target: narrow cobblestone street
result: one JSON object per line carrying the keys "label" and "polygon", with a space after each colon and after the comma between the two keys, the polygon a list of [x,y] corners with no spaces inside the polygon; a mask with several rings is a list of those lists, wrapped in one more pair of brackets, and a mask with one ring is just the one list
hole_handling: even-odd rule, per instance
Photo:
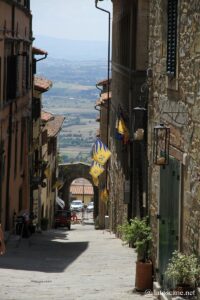
{"label": "narrow cobblestone street", "polygon": [[27,300],[31,299],[58,300],[66,299],[71,300],[96,300],[100,299],[109,300],[153,299],[152,295],[144,295],[134,292],[134,273],[136,256],[134,250],[122,245],[121,240],[116,238],[114,235],[106,231],[94,230],[94,226],[89,221],[84,225],[80,224],[72,225],[71,232],[64,229],[53,230],[33,235],[30,240],[24,239],[19,243],[15,239],[10,239],[7,245],[7,252],[5,256],[0,258],[0,265],[1,269],[0,278],[1,285],[0,294],[0,300]]}

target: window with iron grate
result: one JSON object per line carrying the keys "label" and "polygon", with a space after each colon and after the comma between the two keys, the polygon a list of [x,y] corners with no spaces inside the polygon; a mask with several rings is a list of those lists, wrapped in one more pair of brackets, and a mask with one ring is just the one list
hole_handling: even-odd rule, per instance
{"label": "window with iron grate", "polygon": [[167,74],[173,77],[175,77],[176,73],[176,64],[177,46],[177,25],[178,9],[177,11],[178,5],[178,0],[168,0],[168,25],[167,44]]}

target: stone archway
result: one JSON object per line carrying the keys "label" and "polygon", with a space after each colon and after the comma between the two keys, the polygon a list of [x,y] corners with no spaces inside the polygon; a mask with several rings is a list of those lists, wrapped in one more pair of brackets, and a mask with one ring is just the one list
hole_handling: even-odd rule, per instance
{"label": "stone archway", "polygon": [[73,163],[59,164],[59,179],[64,183],[63,186],[59,192],[59,196],[65,201],[66,205],[69,205],[69,198],[70,186],[73,180],[77,179],[78,178],[82,178],[86,179],[92,184],[94,192],[94,216],[95,218],[98,214],[98,187],[94,186],[91,175],[89,174],[90,166],[90,165],[85,163],[77,162],[78,163]]}

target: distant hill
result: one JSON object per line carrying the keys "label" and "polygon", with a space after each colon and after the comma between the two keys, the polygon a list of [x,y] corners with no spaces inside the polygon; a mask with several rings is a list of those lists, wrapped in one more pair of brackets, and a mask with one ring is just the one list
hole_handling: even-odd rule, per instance
{"label": "distant hill", "polygon": [[70,40],[50,37],[44,36],[36,36],[35,38],[34,45],[35,47],[43,49],[47,51],[50,57],[71,60],[104,60],[104,62],[107,58],[107,42],[101,41],[84,41]]}

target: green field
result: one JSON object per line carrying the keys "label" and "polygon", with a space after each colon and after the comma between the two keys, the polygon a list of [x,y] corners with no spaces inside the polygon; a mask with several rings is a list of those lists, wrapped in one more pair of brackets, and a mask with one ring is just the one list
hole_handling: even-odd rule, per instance
{"label": "green field", "polygon": [[99,96],[99,90],[97,90],[95,84],[101,79],[105,78],[104,74],[106,67],[98,62],[71,62],[64,62],[54,61],[44,69],[52,76],[53,86],[50,91],[44,94],[43,99],[43,109],[51,112],[54,114],[63,115],[65,118],[58,140],[60,154],[63,158],[64,162],[81,161],[90,162],[90,154],[92,146],[96,139],[96,132],[100,124],[95,120],[99,114],[94,108],[96,101]]}
{"label": "green field", "polygon": [[82,84],[75,83],[71,83],[59,81],[53,84],[53,88],[65,89],[69,90],[78,91],[83,91],[94,90],[94,86],[80,85]]}

